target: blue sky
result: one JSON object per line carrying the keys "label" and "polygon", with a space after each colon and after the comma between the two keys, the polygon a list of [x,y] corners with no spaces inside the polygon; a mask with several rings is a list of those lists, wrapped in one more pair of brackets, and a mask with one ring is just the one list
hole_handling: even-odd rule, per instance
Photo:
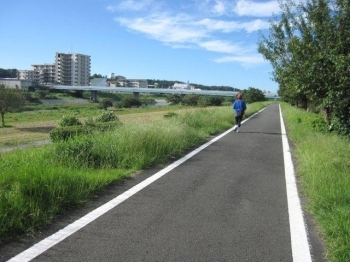
{"label": "blue sky", "polygon": [[91,74],[109,75],[112,73],[130,78],[170,80],[206,85],[229,86],[244,89],[250,87],[276,92],[279,86],[271,80],[271,66],[257,51],[257,43],[259,39],[259,31],[268,36],[269,20],[280,11],[278,2],[274,0],[156,0],[7,0],[2,3],[0,11],[0,68],[16,68],[20,70],[31,69],[32,64],[54,63],[56,52],[77,53],[91,55]]}

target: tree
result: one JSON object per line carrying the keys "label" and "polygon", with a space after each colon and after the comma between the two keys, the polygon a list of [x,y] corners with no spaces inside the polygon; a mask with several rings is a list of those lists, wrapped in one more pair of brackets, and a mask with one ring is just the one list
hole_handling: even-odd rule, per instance
{"label": "tree", "polygon": [[209,104],[210,105],[217,106],[221,106],[223,101],[225,100],[223,99],[225,98],[216,96],[212,96],[208,98]]}
{"label": "tree", "polygon": [[95,74],[97,73],[93,74],[94,75],[90,76],[90,80],[96,78],[102,78],[104,77],[100,74]]}
{"label": "tree", "polygon": [[142,104],[139,99],[136,98],[131,96],[127,96],[123,98],[122,99],[119,103],[118,103],[120,107],[127,108],[138,107],[142,105]]}
{"label": "tree", "polygon": [[175,104],[179,104],[181,102],[182,98],[182,96],[180,95],[173,94],[170,94],[166,95],[166,101],[169,103],[174,105]]}
{"label": "tree", "polygon": [[5,127],[5,114],[12,111],[12,110],[17,109],[24,105],[25,105],[26,101],[25,96],[23,91],[18,89],[7,88],[6,89],[4,85],[0,85],[0,111],[2,123],[2,126]]}
{"label": "tree", "polygon": [[188,94],[190,95],[185,95],[182,100],[182,103],[185,105],[191,106],[195,106],[197,105],[199,100],[199,96],[198,95]]}
{"label": "tree", "polygon": [[17,71],[18,73],[17,69],[6,69],[0,68],[0,78],[16,78],[17,76]]}
{"label": "tree", "polygon": [[244,99],[246,103],[251,103],[255,102],[264,101],[266,100],[265,96],[261,90],[251,87],[249,87],[249,88],[242,91]]}
{"label": "tree", "polygon": [[282,99],[289,102],[306,108],[310,105],[317,105],[324,112],[326,120],[331,126],[332,122],[339,123],[338,128],[339,132],[350,134],[350,67],[350,45],[350,3],[346,0],[306,0],[298,4],[292,0],[281,0],[280,4],[282,11],[281,16],[270,23],[270,37],[261,36],[259,43],[259,51],[271,64],[274,70],[273,79],[280,84],[279,93]]}

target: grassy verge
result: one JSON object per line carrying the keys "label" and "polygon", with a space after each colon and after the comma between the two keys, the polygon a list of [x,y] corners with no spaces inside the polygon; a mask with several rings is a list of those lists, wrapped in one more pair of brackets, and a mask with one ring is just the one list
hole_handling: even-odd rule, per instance
{"label": "grassy verge", "polygon": [[[6,127],[0,127],[0,148],[17,146],[24,143],[29,143],[49,139],[49,133],[58,123],[61,118],[68,115],[75,116],[82,120],[95,117],[105,112],[106,110],[98,109],[96,104],[65,104],[61,105],[38,105],[34,111],[27,111],[20,113],[10,113],[6,114]],[[169,107],[145,108],[119,109],[114,111],[122,122],[129,122],[138,119],[138,121],[144,121],[141,119],[147,119],[156,115],[160,118],[169,111],[177,111],[175,112],[190,110],[190,108],[181,106],[167,106]]]}
{"label": "grassy verge", "polygon": [[287,128],[288,136],[294,144],[293,154],[296,159],[296,173],[298,174],[300,186],[303,194],[309,200],[307,208],[316,220],[327,247],[327,257],[329,261],[336,262],[350,261],[350,157],[350,146],[349,141],[336,135],[314,131],[310,122],[310,113],[283,104],[282,109]]}
{"label": "grassy verge", "polygon": [[[109,184],[128,176],[136,171],[147,167],[165,163],[172,157],[178,157],[182,155],[190,148],[201,144],[206,141],[209,136],[224,131],[233,125],[233,115],[231,107],[221,107],[214,109],[200,109],[180,115],[175,114],[171,117],[135,123],[131,122],[123,124],[117,131],[102,134],[96,134],[92,137],[86,136],[60,143],[48,145],[42,147],[19,150],[1,155],[0,168],[1,172],[0,181],[0,242],[17,235],[34,230],[50,222],[55,215],[72,206],[80,205],[86,202],[92,194]],[[249,105],[246,116],[250,115],[268,104],[268,102]]]}

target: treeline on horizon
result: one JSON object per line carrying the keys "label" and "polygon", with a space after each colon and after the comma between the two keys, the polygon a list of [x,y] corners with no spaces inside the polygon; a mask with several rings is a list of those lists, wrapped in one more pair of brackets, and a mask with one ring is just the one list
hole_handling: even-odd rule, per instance
{"label": "treeline on horizon", "polygon": [[0,78],[16,78],[17,76],[17,71],[19,70],[15,69],[6,69],[0,68]]}
{"label": "treeline on horizon", "polygon": [[[240,91],[242,90],[233,87],[227,86],[208,86],[197,84],[191,83],[189,84],[193,86],[197,89],[206,90],[211,90],[230,91]],[[149,85],[153,85],[156,83],[158,84],[158,88],[167,88],[174,85],[176,83],[181,83],[185,84],[184,82],[180,81],[159,80],[157,80],[147,79],[147,81]]]}

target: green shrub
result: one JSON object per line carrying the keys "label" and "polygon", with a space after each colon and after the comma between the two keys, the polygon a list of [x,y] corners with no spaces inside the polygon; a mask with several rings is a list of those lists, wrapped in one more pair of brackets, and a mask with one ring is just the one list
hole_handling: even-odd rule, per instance
{"label": "green shrub", "polygon": [[191,106],[195,106],[197,105],[200,98],[198,95],[188,94],[190,95],[185,95],[182,100],[182,103],[185,105]]}
{"label": "green shrub", "polygon": [[306,124],[314,129],[315,131],[324,133],[329,131],[329,128],[322,115],[323,114],[317,113],[308,113],[306,117],[302,119],[301,118],[297,118],[297,122],[300,123],[304,122]]}
{"label": "green shrub", "polygon": [[113,106],[113,102],[112,99],[108,98],[104,98],[106,99],[102,99],[99,104],[99,108],[102,109],[108,110],[107,109],[108,107],[112,107]]}
{"label": "green shrub", "polygon": [[108,111],[110,112],[106,112],[97,117],[96,116],[95,122],[103,122],[118,121],[118,117],[112,112]]}
{"label": "green shrub", "polygon": [[50,133],[50,137],[52,142],[66,141],[70,138],[72,138],[83,135],[87,135],[92,133],[96,131],[103,132],[114,130],[115,130],[115,128],[121,125],[121,122],[117,121],[109,121],[111,122],[99,123],[94,123],[94,125],[86,125],[66,127],[60,127],[53,129]]}
{"label": "green shrub", "polygon": [[76,136],[89,133],[89,128],[91,131],[91,126],[90,128],[87,126],[77,125],[79,126],[67,126],[54,128],[54,129],[50,131],[50,137],[52,142],[65,141],[69,139],[70,138],[76,137]]}
{"label": "green shrub", "polygon": [[65,116],[60,120],[59,125],[61,127],[75,126],[82,125],[81,121],[76,117],[74,116]]}
{"label": "green shrub", "polygon": [[178,114],[174,112],[169,112],[163,116],[166,118],[168,118],[178,116]]}
{"label": "green shrub", "polygon": [[84,125],[89,126],[94,126],[95,124],[95,123],[94,119],[90,117],[91,118],[86,119],[84,123]]}
{"label": "green shrub", "polygon": [[141,101],[138,99],[134,97],[125,97],[118,103],[120,107],[127,108],[138,107],[142,105]]}
{"label": "green shrub", "polygon": [[167,95],[166,96],[166,101],[169,103],[173,105],[178,104],[180,104],[182,99],[182,96],[180,95],[173,94],[169,94]]}
{"label": "green shrub", "polygon": [[141,98],[140,101],[143,105],[152,105],[156,104],[156,101],[154,99],[146,98]]}

